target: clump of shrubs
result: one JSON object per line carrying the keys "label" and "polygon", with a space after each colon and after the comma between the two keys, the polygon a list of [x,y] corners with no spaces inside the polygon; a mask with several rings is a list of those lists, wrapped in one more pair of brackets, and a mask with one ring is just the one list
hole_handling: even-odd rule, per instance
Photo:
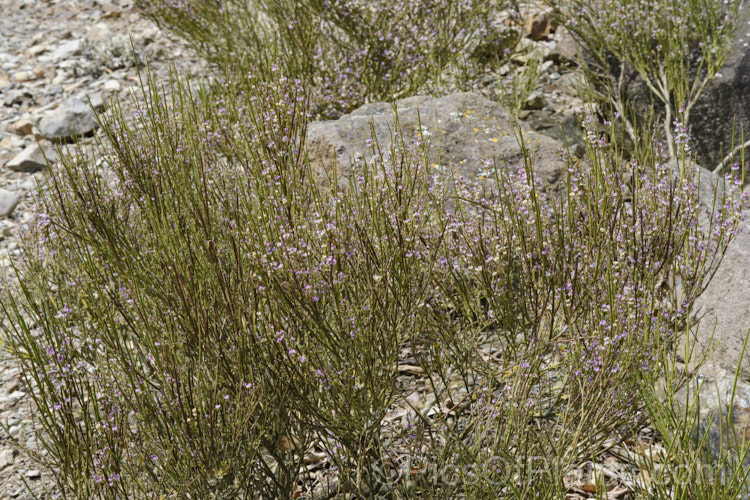
{"label": "clump of shrubs", "polygon": [[[702,452],[686,430],[690,418],[664,420],[654,386],[659,382],[671,396],[690,380],[674,363],[675,346],[692,325],[694,304],[737,231],[741,208],[740,183],[728,174],[714,203],[702,203],[685,141],[664,152],[658,140],[637,141],[650,147],[642,155],[623,150],[611,124],[588,114],[585,161],[567,154],[563,194],[547,194],[536,182],[532,157],[516,172],[497,165],[487,182],[436,176],[428,167],[426,146],[396,130],[389,146],[372,141],[373,155],[348,183],[322,182],[306,157],[305,132],[312,113],[320,114],[320,80],[337,66],[300,56],[323,39],[339,48],[338,63],[357,53],[359,88],[330,105],[341,111],[358,100],[416,89],[453,56],[431,68],[420,30],[376,32],[362,29],[363,19],[388,26],[419,7],[422,20],[462,20],[437,26],[440,54],[446,54],[443,39],[471,39],[469,28],[489,12],[474,2],[406,4],[399,10],[387,3],[309,2],[281,17],[283,4],[268,1],[254,18],[240,2],[224,2],[219,10],[201,2],[140,4],[149,14],[189,33],[208,55],[228,63],[241,49],[271,38],[288,58],[253,58],[259,69],[200,90],[174,76],[168,98],[150,80],[134,121],[125,118],[116,104],[101,121],[107,141],[94,150],[76,146],[63,153],[40,197],[34,226],[25,237],[20,285],[6,289],[2,302],[9,347],[18,360],[37,407],[41,462],[50,469],[64,498],[295,498],[312,493],[305,475],[310,459],[323,463],[330,493],[417,498],[558,498],[566,495],[565,475],[597,454],[605,443],[624,442],[653,422],[673,449],[674,483],[737,495],[745,477],[694,479],[683,467]],[[405,353],[431,394],[431,401],[416,401],[398,373]],[[396,54],[381,43],[402,38],[413,41]],[[397,425],[387,416],[393,410],[405,411],[407,425]]]}
{"label": "clump of shrubs", "polygon": [[[370,496],[386,487],[407,495],[552,497],[564,491],[562,477],[609,438],[624,439],[646,424],[644,390],[663,374],[662,359],[681,331],[710,268],[736,232],[738,201],[731,189],[706,226],[700,224],[693,164],[683,160],[677,175],[667,163],[653,165],[650,178],[622,159],[618,146],[591,130],[587,163],[570,158],[564,197],[545,196],[536,184],[531,160],[517,173],[499,169],[488,185],[428,176],[425,149],[398,138],[366,165],[346,190],[335,181],[321,189],[306,159],[304,137],[309,110],[302,86],[278,70],[274,83],[248,77],[193,95],[188,84],[174,80],[170,100],[152,90],[132,124],[114,110],[101,121],[111,145],[98,150],[108,168],[94,169],[95,151],[71,150],[54,170],[28,242],[20,289],[4,298],[4,311],[11,321],[10,342],[37,403],[44,457],[65,497],[280,498],[298,493],[307,455],[324,452],[339,490]],[[413,410],[409,429],[393,429],[384,418],[393,405],[409,406],[397,378],[400,351],[407,347],[435,391],[434,414]],[[394,481],[397,448],[438,467],[493,463],[495,468],[446,481]],[[539,480],[500,470],[532,456],[555,466]],[[682,283],[679,295],[664,292],[663,281]]]}
{"label": "clump of shrubs", "polygon": [[326,118],[337,117],[368,101],[382,101],[446,87],[446,80],[472,69],[471,56],[490,35],[506,27],[498,27],[493,17],[502,4],[496,1],[465,0],[459,2],[440,0],[394,2],[390,0],[307,0],[302,2],[286,0],[228,0],[220,2],[201,0],[174,1],[170,0],[139,0],[136,4],[145,15],[183,37],[211,62],[239,78],[251,68],[265,79],[270,77],[275,59],[265,56],[270,47],[283,56],[282,65],[286,75],[303,80],[312,98],[311,112],[316,116]]}

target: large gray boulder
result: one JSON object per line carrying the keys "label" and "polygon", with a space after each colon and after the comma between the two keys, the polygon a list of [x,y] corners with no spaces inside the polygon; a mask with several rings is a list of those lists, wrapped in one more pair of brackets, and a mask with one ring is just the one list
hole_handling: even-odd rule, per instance
{"label": "large gray boulder", "polygon": [[[522,150],[515,136],[510,116],[502,106],[473,93],[460,93],[439,98],[419,96],[402,99],[395,103],[399,122],[406,144],[414,144],[419,136],[429,144],[428,162],[436,173],[453,174],[480,181],[492,178],[492,165],[488,166],[486,159],[495,158],[497,167],[519,168],[524,164]],[[396,118],[392,103],[373,103],[365,105],[335,121],[314,122],[309,125],[307,135],[307,147],[314,173],[320,182],[330,182],[334,167],[338,169],[340,187],[346,187],[356,172],[357,165],[373,158],[373,149],[370,140],[374,131],[381,150],[387,153],[392,143]],[[559,192],[562,188],[566,166],[560,154],[562,143],[522,126],[522,132],[527,149],[532,158],[535,176],[552,192]]]}
{"label": "large gray boulder", "polygon": [[[695,302],[696,313],[701,319],[689,338],[683,338],[677,352],[680,361],[689,350],[691,358],[687,367],[697,373],[688,386],[677,394],[676,401],[681,409],[695,405],[698,398],[699,417],[693,435],[699,440],[708,435],[704,445],[712,465],[724,467],[721,457],[726,454],[733,460],[740,460],[739,440],[750,438],[750,349],[741,357],[745,337],[750,329],[750,305],[747,300],[750,295],[750,210],[744,210],[745,221],[740,224],[742,232],[731,242],[706,290]],[[705,169],[698,168],[697,176],[700,182],[699,199],[707,207],[718,208],[724,188],[723,179]],[[750,454],[743,461],[746,470],[750,470]],[[705,226],[709,219],[704,215],[698,219]],[[714,207],[714,192],[717,200]],[[733,472],[727,468],[724,473]]]}
{"label": "large gray boulder", "polygon": [[704,371],[707,375],[723,370],[733,372],[739,364],[741,378],[750,382],[750,345],[743,359],[739,359],[745,337],[750,330],[750,305],[747,300],[750,295],[750,223],[750,211],[745,210],[746,220],[740,224],[742,231],[730,244],[721,263],[706,290],[695,302],[702,319],[698,326],[696,337],[693,339],[697,354],[705,352],[711,355]]}
{"label": "large gray boulder", "polygon": [[[690,348],[694,350],[690,366],[694,366],[697,361],[705,357],[707,360],[700,372],[707,377],[712,378],[727,371],[733,374],[739,365],[741,377],[750,382],[750,349],[746,352],[744,359],[740,359],[745,336],[750,330],[750,304],[747,300],[750,295],[750,210],[746,209],[743,213],[745,220],[740,222],[740,232],[729,245],[721,260],[715,263],[715,273],[703,294],[695,301],[695,312],[700,319],[690,339]],[[714,212],[720,208],[725,185],[723,177],[697,166],[695,183],[699,183],[699,199],[704,206],[699,217],[699,222],[704,228],[710,223],[704,209],[711,208]],[[686,345],[685,339],[679,353],[682,357]],[[671,167],[676,171],[677,165],[673,159]]]}

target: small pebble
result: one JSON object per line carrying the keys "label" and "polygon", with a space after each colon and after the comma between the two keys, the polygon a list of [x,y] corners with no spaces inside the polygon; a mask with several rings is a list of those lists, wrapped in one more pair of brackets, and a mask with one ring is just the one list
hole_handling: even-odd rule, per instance
{"label": "small pebble", "polygon": [[26,478],[33,479],[37,479],[41,477],[41,473],[39,470],[35,469],[34,470],[30,470],[28,471],[24,474]]}
{"label": "small pebble", "polygon": [[103,85],[103,89],[106,91],[119,91],[121,88],[121,84],[116,80],[109,80]]}
{"label": "small pebble", "polygon": [[17,82],[26,82],[34,79],[35,75],[32,73],[28,71],[20,71],[15,73],[14,72],[13,79]]}

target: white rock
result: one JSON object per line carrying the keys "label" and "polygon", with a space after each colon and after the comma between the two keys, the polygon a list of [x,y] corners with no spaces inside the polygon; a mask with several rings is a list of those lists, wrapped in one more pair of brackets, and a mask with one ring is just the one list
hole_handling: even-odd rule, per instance
{"label": "white rock", "polygon": [[35,470],[31,470],[27,471],[24,475],[28,478],[31,479],[36,479],[41,477],[41,473],[39,470],[33,469]]}
{"label": "white rock", "polygon": [[1,470],[8,466],[13,464],[15,456],[12,449],[4,449],[0,454],[0,470]]}
{"label": "white rock", "polygon": [[4,189],[0,189],[0,217],[5,217],[10,216],[18,204],[20,200],[19,194],[14,192],[8,191]]}
{"label": "white rock", "polygon": [[51,57],[53,60],[58,61],[68,59],[81,53],[82,49],[82,41],[79,39],[75,39],[63,43],[60,45],[52,52]]}
{"label": "white rock", "polygon": [[45,43],[40,43],[34,45],[27,50],[28,54],[32,56],[37,56],[47,51],[49,46]]}
{"label": "white rock", "polygon": [[106,91],[118,91],[121,89],[121,85],[119,81],[112,79],[113,80],[109,80],[104,83],[103,88]]}

